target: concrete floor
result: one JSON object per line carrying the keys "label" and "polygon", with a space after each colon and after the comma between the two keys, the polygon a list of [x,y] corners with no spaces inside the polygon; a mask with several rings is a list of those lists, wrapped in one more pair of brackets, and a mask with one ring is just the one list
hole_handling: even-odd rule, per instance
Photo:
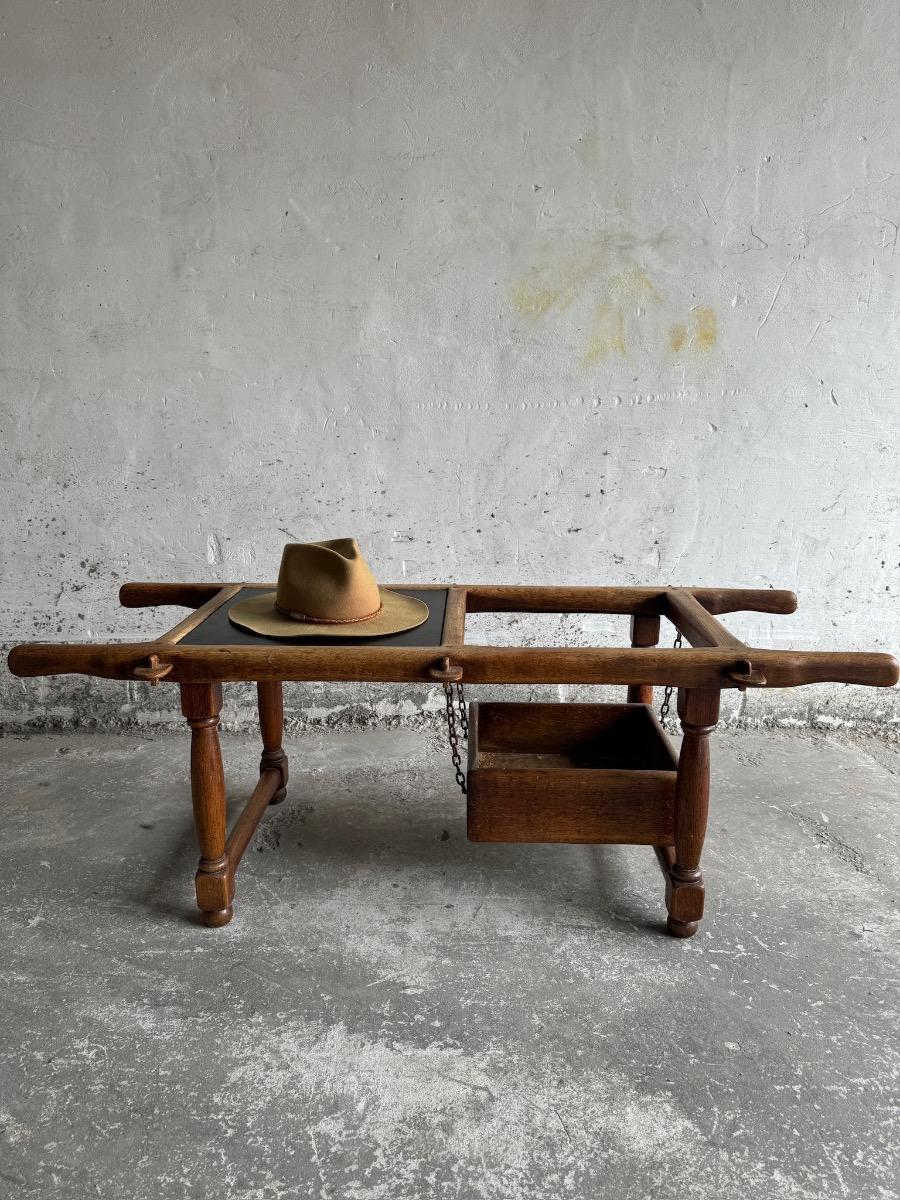
{"label": "concrete floor", "polygon": [[[580,1198],[888,1198],[900,1196],[898,857],[900,752],[885,743],[771,734],[718,734],[714,748],[714,796],[707,849],[708,917],[692,942],[662,935],[662,879],[649,849],[470,845],[442,746],[430,735],[385,731],[295,739],[289,800],[269,813],[240,870],[235,922],[219,931],[192,923],[193,840],[186,778],[187,738],[72,734],[0,741],[3,825],[0,945],[0,1175],[16,1198],[51,1197],[409,1200]],[[247,737],[224,737],[226,764],[240,799],[252,786],[258,747]]]}

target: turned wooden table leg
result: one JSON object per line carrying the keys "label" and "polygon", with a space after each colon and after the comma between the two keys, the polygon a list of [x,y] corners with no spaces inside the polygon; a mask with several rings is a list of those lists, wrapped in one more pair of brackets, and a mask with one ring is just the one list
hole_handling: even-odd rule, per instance
{"label": "turned wooden table leg", "polygon": [[674,856],[669,855],[666,895],[669,933],[677,937],[689,937],[696,933],[704,908],[704,888],[700,862],[707,824],[709,796],[709,736],[718,721],[720,692],[713,689],[678,689],[678,711],[684,733],[679,759],[675,795],[674,824]]}
{"label": "turned wooden table leg", "polygon": [[205,925],[220,926],[227,924],[232,918],[233,883],[226,855],[226,798],[224,774],[218,736],[219,716],[222,704],[222,689],[219,683],[194,682],[181,684],[182,711],[192,730],[191,753],[191,787],[196,834],[201,855],[195,880],[197,902]]}
{"label": "turned wooden table leg", "polygon": [[262,681],[257,684],[259,717],[264,748],[260,762],[260,773],[269,770],[279,770],[281,782],[269,803],[273,804],[281,803],[285,798],[288,779],[288,759],[282,747],[283,729],[283,687],[280,681]]}
{"label": "turned wooden table leg", "polygon": [[[652,647],[658,644],[660,632],[660,616],[635,615],[631,616],[631,647]],[[627,687],[627,703],[634,703],[653,704],[653,685],[634,684]]]}

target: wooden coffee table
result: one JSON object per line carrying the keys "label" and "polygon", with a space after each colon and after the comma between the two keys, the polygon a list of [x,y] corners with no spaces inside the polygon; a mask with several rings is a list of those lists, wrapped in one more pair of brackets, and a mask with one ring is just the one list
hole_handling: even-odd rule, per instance
{"label": "wooden coffee table", "polygon": [[[182,710],[191,729],[191,788],[200,859],[196,875],[196,900],[206,925],[221,926],[232,920],[236,870],[266,807],[285,798],[289,768],[283,747],[283,681],[464,682],[482,684],[627,684],[627,706],[596,706],[600,726],[653,738],[654,770],[643,772],[615,763],[616,732],[610,759],[574,758],[570,739],[544,717],[532,720],[536,754],[515,756],[494,750],[479,759],[474,736],[469,761],[481,782],[470,799],[469,832],[475,840],[614,842],[653,845],[665,877],[669,933],[683,937],[695,933],[703,911],[704,891],[700,860],[706,829],[709,793],[709,735],[717,724],[721,690],[837,682],[886,687],[898,682],[898,662],[888,654],[774,650],[749,647],[728,632],[716,615],[741,611],[789,614],[797,607],[794,593],[778,590],[650,587],[589,587],[458,585],[396,586],[430,604],[430,618],[419,628],[385,638],[274,640],[236,628],[226,618],[229,604],[255,590],[274,590],[275,584],[131,583],[121,587],[120,602],[128,608],[175,604],[194,611],[154,641],[95,644],[22,644],[10,651],[9,669],[18,676],[69,674],[180,685]],[[472,612],[594,613],[631,615],[631,646],[619,648],[497,647],[466,644],[465,617]],[[218,735],[223,682],[256,681],[263,748],[259,782],[231,830],[227,831],[225,782]],[[653,703],[653,685],[675,686],[684,741],[677,756],[651,714],[636,711]],[[691,645],[684,649],[658,649],[661,617],[666,617]],[[503,736],[502,704],[491,716],[492,737]],[[600,728],[588,712],[581,724],[593,736]],[[527,727],[527,712],[513,716],[518,729]],[[629,804],[631,786],[643,799]]]}

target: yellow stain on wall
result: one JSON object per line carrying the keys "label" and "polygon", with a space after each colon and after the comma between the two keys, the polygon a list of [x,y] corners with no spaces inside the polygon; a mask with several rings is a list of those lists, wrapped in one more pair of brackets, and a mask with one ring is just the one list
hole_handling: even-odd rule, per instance
{"label": "yellow stain on wall", "polygon": [[[536,263],[510,287],[510,299],[519,313],[534,324],[552,312],[561,314],[577,303],[596,303],[588,331],[588,339],[582,361],[586,368],[616,355],[626,357],[626,323],[647,316],[646,310],[662,306],[665,302],[647,272],[636,262],[638,245],[631,235],[609,233],[567,245],[568,253],[560,254],[558,245],[545,244]],[[716,344],[718,333],[716,312],[709,306],[692,307],[688,320],[665,328],[663,310],[648,318],[647,328],[634,329],[636,353],[643,348],[653,354],[651,340],[661,349],[659,339],[666,339],[670,353],[709,352]],[[661,237],[651,244],[661,244]]]}
{"label": "yellow stain on wall", "polygon": [[613,277],[609,284],[609,293],[611,300],[621,305],[626,305],[630,303],[661,303],[661,298],[652,282],[644,271],[636,266]]}
{"label": "yellow stain on wall", "polygon": [[537,321],[552,309],[564,311],[577,299],[591,281],[604,267],[606,256],[603,240],[582,254],[552,259],[534,267],[511,288],[511,300],[519,312],[533,321]]}
{"label": "yellow stain on wall", "polygon": [[525,316],[536,321],[552,308],[556,307],[562,310],[568,307],[574,299],[576,294],[572,288],[542,286],[539,280],[527,278],[514,286],[512,290],[512,300],[517,309]]}
{"label": "yellow stain on wall", "polygon": [[710,350],[717,340],[717,317],[713,309],[703,306],[694,309],[694,333],[693,340],[700,350]]}
{"label": "yellow stain on wall", "polygon": [[613,304],[604,302],[597,306],[588,345],[583,361],[585,367],[594,364],[614,353],[624,356],[626,352],[624,324],[624,316],[621,309]]}
{"label": "yellow stain on wall", "polygon": [[690,328],[682,324],[674,324],[669,331],[669,345],[672,352],[677,354],[688,344],[693,348],[703,351],[708,351],[715,345],[717,338],[717,317],[714,309],[704,306],[698,306],[692,310]]}

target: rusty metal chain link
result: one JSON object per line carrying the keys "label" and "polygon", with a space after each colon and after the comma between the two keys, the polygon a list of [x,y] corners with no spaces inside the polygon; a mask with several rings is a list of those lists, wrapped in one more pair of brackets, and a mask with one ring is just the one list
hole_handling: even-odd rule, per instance
{"label": "rusty metal chain link", "polygon": [[455,686],[460,725],[464,737],[468,740],[469,728],[468,714],[464,688],[462,683],[456,683]]}
{"label": "rusty metal chain link", "polygon": [[[461,684],[454,684],[444,682],[443,686],[445,695],[446,715],[451,758],[454,769],[456,781],[462,793],[467,795],[466,777],[462,767],[462,759],[459,746],[459,737],[457,729],[457,708],[459,716],[459,724],[465,737],[468,738],[468,716],[466,711],[464,691]],[[454,705],[454,685],[456,692]]]}
{"label": "rusty metal chain link", "polygon": [[[659,714],[660,724],[664,727],[669,714],[671,700],[675,689],[673,685],[667,685],[664,691],[664,695]],[[673,644],[676,649],[681,648],[683,641],[682,633],[679,631],[676,636]]]}

